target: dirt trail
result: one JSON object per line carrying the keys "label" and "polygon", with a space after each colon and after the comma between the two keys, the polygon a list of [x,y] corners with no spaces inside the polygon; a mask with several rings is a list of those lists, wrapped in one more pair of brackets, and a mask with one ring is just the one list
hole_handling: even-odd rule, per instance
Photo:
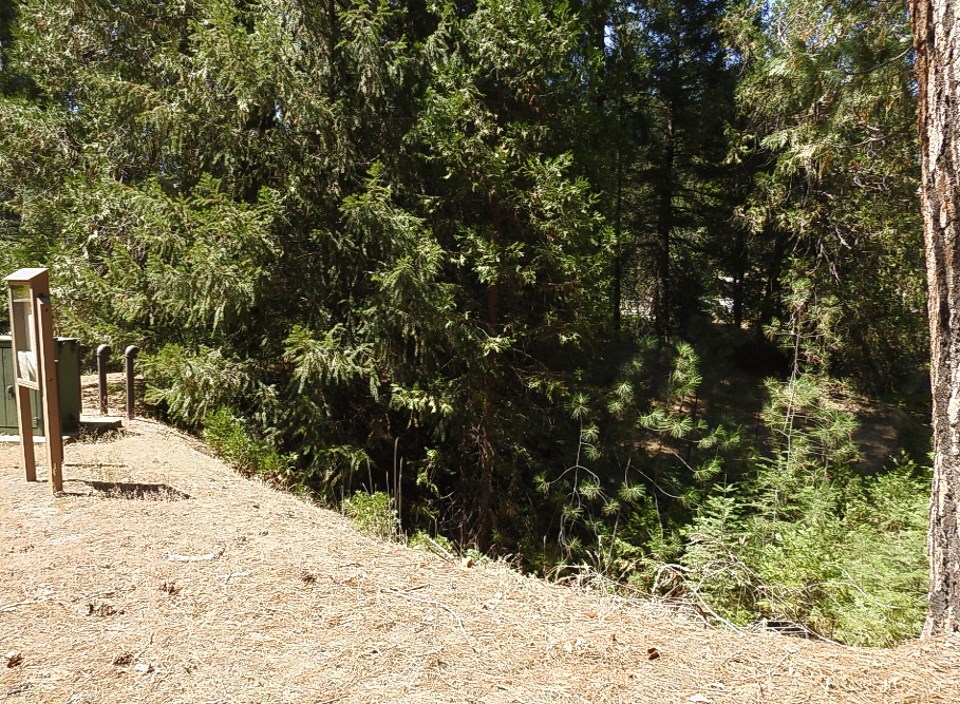
{"label": "dirt trail", "polygon": [[158,423],[137,419],[114,438],[66,446],[65,494],[52,499],[46,482],[24,483],[15,444],[0,448],[0,703],[109,703],[558,702],[630,702],[656,704],[747,702],[931,703],[960,701],[960,638],[910,643],[892,651],[865,651],[765,634],[742,634],[711,629],[657,606],[548,584],[497,565],[473,567],[359,534],[343,517],[234,474],[192,440]]}

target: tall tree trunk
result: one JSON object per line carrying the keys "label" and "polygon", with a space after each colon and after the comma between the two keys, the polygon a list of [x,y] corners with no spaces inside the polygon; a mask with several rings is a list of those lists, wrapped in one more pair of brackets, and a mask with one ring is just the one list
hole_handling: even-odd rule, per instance
{"label": "tall tree trunk", "polygon": [[618,146],[616,153],[616,169],[614,223],[614,244],[611,301],[613,329],[616,334],[620,334],[622,319],[622,291],[624,271],[623,220],[623,180],[622,153]]}
{"label": "tall tree trunk", "polygon": [[654,296],[654,328],[658,337],[666,340],[670,331],[670,316],[671,308],[670,253],[671,235],[673,228],[674,166],[675,150],[673,112],[672,105],[666,128],[666,142],[661,170],[658,199],[656,256],[655,260],[656,274]]}
{"label": "tall tree trunk", "polygon": [[773,228],[774,245],[772,253],[766,263],[766,280],[764,288],[763,298],[760,303],[759,318],[755,327],[762,338],[762,329],[770,323],[772,319],[779,318],[783,315],[782,306],[782,279],[785,258],[788,251],[788,232],[778,227],[768,227],[763,231],[766,237]]}
{"label": "tall tree trunk", "polygon": [[745,291],[745,273],[748,265],[747,260],[748,254],[745,229],[737,227],[735,231],[734,260],[733,267],[733,285],[731,293],[732,303],[732,310],[734,318],[734,326],[738,330],[742,327]]}
{"label": "tall tree trunk", "polygon": [[339,52],[338,47],[340,39],[339,22],[337,11],[337,0],[327,0],[326,6],[327,18],[327,58],[329,62],[329,73],[327,80],[328,99],[330,103],[331,110],[338,97],[337,81],[339,73]]}
{"label": "tall tree trunk", "polygon": [[661,340],[665,340],[671,332],[672,292],[673,288],[670,253],[675,220],[674,200],[677,188],[676,163],[678,146],[677,139],[678,122],[683,108],[681,103],[680,88],[681,63],[679,53],[673,49],[665,88],[666,114],[662,160],[659,166],[659,181],[657,185],[656,244],[655,264],[656,272],[654,295],[654,331]]}
{"label": "tall tree trunk", "polygon": [[935,635],[960,631],[960,535],[958,531],[958,500],[960,496],[960,317],[960,276],[960,190],[957,168],[960,163],[960,26],[957,22],[955,0],[910,0],[920,101],[919,120],[922,157],[922,195],[929,299],[928,303],[931,338],[931,380],[933,395],[934,466],[928,538],[931,573],[925,635]]}
{"label": "tall tree trunk", "polygon": [[[496,431],[496,352],[489,354],[483,380],[483,397],[482,414],[478,442],[479,477],[476,504],[478,522],[476,528],[476,548],[485,554],[491,547],[493,521],[492,489],[495,463],[494,438]],[[490,284],[487,290],[487,323],[492,335],[496,335],[500,314],[500,285],[498,281]],[[499,221],[499,212],[494,219]],[[494,210],[499,211],[499,207]]]}

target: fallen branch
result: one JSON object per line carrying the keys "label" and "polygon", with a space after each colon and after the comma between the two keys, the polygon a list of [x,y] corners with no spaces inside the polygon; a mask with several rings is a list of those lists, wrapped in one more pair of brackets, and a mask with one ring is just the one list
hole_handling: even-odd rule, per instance
{"label": "fallen branch", "polygon": [[10,604],[2,606],[0,606],[0,612],[9,612],[14,610],[20,607],[29,605],[38,604],[42,602],[42,600],[29,600]]}
{"label": "fallen branch", "polygon": [[214,552],[200,555],[185,555],[174,553],[167,553],[165,559],[172,561],[189,562],[204,561],[208,561],[216,559],[223,555],[226,549],[222,547],[220,549]]}
{"label": "fallen branch", "polygon": [[242,571],[224,574],[219,574],[215,575],[218,579],[223,579],[227,582],[234,578],[249,576],[251,573],[251,571],[247,570],[246,571]]}
{"label": "fallen branch", "polygon": [[394,589],[384,589],[380,592],[394,595],[408,600],[413,602],[431,605],[441,608],[448,612],[454,619],[459,628],[463,634],[468,644],[475,653],[479,652],[466,630],[461,618],[455,610],[448,605],[438,601],[413,597],[402,591]]}
{"label": "fallen branch", "polygon": [[441,556],[449,560],[456,560],[456,557],[428,535],[424,534],[421,534],[421,538],[426,542]]}
{"label": "fallen branch", "polygon": [[31,687],[31,683],[25,682],[11,688],[4,692],[1,698],[10,698],[26,691]]}

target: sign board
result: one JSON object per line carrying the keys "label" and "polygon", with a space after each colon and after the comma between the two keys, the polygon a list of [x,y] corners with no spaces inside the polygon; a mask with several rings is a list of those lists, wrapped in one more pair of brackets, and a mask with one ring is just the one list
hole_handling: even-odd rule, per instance
{"label": "sign board", "polygon": [[46,451],[52,491],[62,491],[63,444],[61,426],[48,272],[45,268],[21,269],[6,277],[11,325],[18,421],[22,461],[27,481],[36,481],[36,463],[33,446],[32,417],[30,390],[39,391],[43,400],[43,421],[46,439]]}
{"label": "sign board", "polygon": [[38,371],[38,357],[37,352],[39,348],[38,333],[34,311],[34,303],[29,286],[16,285],[10,287],[10,312],[13,338],[16,344],[14,348],[14,359],[16,379],[20,383],[39,390]]}

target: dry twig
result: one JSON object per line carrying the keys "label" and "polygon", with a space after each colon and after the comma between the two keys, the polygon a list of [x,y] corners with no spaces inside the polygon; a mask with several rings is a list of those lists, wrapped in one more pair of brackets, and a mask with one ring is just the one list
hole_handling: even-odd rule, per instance
{"label": "dry twig", "polygon": [[394,589],[384,589],[380,592],[394,595],[413,602],[432,605],[445,610],[452,616],[471,648],[475,652],[479,652],[470,637],[459,614],[450,606],[439,601],[414,597],[402,591]]}
{"label": "dry twig", "polygon": [[171,561],[187,562],[208,561],[216,559],[222,556],[226,550],[222,546],[220,549],[214,552],[198,555],[185,555],[174,553],[167,553],[164,558]]}

